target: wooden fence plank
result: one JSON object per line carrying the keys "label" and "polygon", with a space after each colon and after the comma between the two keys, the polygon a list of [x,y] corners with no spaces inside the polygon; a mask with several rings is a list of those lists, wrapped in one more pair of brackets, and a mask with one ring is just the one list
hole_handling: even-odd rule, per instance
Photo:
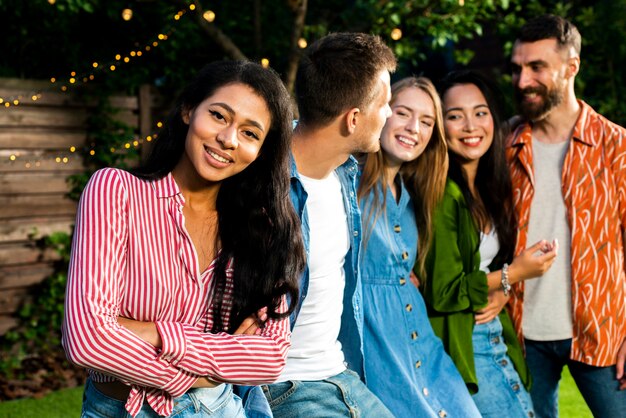
{"label": "wooden fence plank", "polygon": [[15,312],[24,302],[28,294],[29,290],[28,288],[15,288],[11,289],[3,289],[0,293],[0,314],[9,314]]}
{"label": "wooden fence plank", "polygon": [[0,245],[0,265],[9,266],[55,261],[61,259],[57,252],[49,248],[39,248],[33,245],[24,244],[20,244]]}
{"label": "wooden fence plank", "polygon": [[[4,175],[4,173],[33,172],[52,172],[59,176],[66,178],[68,175],[85,170],[81,157],[76,154],[65,153],[49,154],[49,153],[37,155],[32,153],[20,152],[14,161],[9,160],[9,156],[14,153],[12,150],[0,150],[0,175]],[[67,162],[56,162],[55,157],[68,157]]]}
{"label": "wooden fence plank", "polygon": [[[42,281],[53,273],[54,269],[51,263],[37,263],[32,265],[20,266],[4,266],[0,267],[0,289],[2,290],[0,293],[4,293],[13,289],[21,289],[29,287]],[[0,313],[8,312],[0,309]]]}
{"label": "wooden fence plank", "polygon": [[[43,88],[25,88],[5,86],[4,79],[0,79],[0,96],[5,101],[11,101],[16,98],[19,102],[19,106],[46,106],[69,107],[95,107],[98,102],[94,99],[83,97],[66,92],[56,90],[52,84]],[[109,98],[110,105],[116,108],[136,110],[138,107],[138,101],[137,97],[121,96],[113,96]],[[36,100],[32,100],[32,95],[41,95]]]}
{"label": "wooden fence plank", "polygon": [[34,239],[39,239],[44,236],[49,235],[55,232],[60,232],[71,233],[75,220],[75,213],[70,216],[58,217],[50,217],[22,219],[12,219],[0,221],[0,243],[5,243],[26,241]]}
{"label": "wooden fence plank", "polygon": [[70,191],[70,187],[65,177],[54,173],[27,172],[25,173],[8,173],[0,176],[0,195],[13,194],[42,194],[55,193],[64,194]]}
{"label": "wooden fence plank", "polygon": [[72,215],[76,213],[77,203],[62,195],[19,195],[15,196],[9,195],[0,195],[0,219],[45,216]]}
{"label": "wooden fence plank", "polygon": [[86,128],[87,116],[87,111],[81,108],[70,110],[59,108],[43,108],[35,107],[17,106],[7,109],[0,109],[0,126],[5,127],[13,126],[58,127],[81,128]]}
{"label": "wooden fence plank", "polygon": [[72,146],[79,148],[86,142],[86,131],[56,130],[56,131],[49,128],[40,129],[17,127],[11,127],[9,128],[3,128],[0,132],[0,148],[14,149],[12,148],[43,150],[68,150]]}
{"label": "wooden fence plank", "polygon": [[18,324],[18,320],[14,316],[5,314],[1,314],[3,315],[0,315],[0,335],[2,335],[14,327]]}

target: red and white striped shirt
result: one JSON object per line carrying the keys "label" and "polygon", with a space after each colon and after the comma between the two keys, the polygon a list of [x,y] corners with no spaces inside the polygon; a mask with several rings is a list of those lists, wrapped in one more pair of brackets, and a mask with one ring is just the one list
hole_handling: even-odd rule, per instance
{"label": "red and white striped shirt", "polygon": [[[135,417],[145,400],[159,415],[169,415],[173,407],[173,398],[184,394],[201,375],[216,381],[254,385],[272,382],[278,378],[285,364],[289,344],[289,320],[268,320],[260,335],[231,335],[226,333],[208,334],[203,330],[212,326],[212,309],[207,303],[211,286],[214,262],[204,273],[199,271],[197,254],[185,227],[183,213],[184,199],[171,174],[157,181],[142,180],[121,169],[101,169],[93,175],[82,195],[78,210],[73,240],[66,295],[62,342],[68,358],[73,362],[89,369],[91,379],[101,382],[117,380],[133,386],[125,407]],[[162,339],[162,349],[157,349],[117,323],[118,316],[155,323]],[[232,295],[232,260],[228,267],[224,307],[229,311]],[[229,320],[227,312],[224,316],[225,327]]]}

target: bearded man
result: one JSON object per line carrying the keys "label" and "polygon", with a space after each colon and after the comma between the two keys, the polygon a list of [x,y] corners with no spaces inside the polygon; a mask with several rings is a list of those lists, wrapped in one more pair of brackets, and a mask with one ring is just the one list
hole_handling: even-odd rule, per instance
{"label": "bearded man", "polygon": [[529,280],[515,284],[509,305],[517,330],[525,345],[527,360],[533,379],[531,394],[538,417],[558,417],[558,385],[563,367],[567,365],[594,417],[622,417],[626,408],[626,375],[623,368],[626,358],[626,289],[624,243],[626,227],[626,130],[598,114],[586,103],[575,96],[574,82],[580,68],[581,35],[572,23],[558,16],[545,15],[528,21],[521,29],[512,52],[512,79],[519,112],[525,121],[510,136],[507,148],[507,157],[510,164],[519,229],[516,250],[520,253],[528,243],[550,235],[561,244],[559,253],[552,267],[541,280]]}

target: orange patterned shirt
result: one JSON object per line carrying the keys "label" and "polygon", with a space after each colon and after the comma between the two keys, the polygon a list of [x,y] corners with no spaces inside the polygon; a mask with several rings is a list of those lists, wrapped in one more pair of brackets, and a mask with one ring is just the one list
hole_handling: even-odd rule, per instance
{"label": "orange patterned shirt", "polygon": [[[580,99],[581,112],[575,126],[563,166],[561,181],[561,189],[567,211],[567,219],[571,234],[571,267],[573,320],[574,324],[571,359],[595,366],[607,366],[615,364],[617,352],[626,335],[626,279],[624,257],[624,241],[626,229],[626,130],[600,115]],[[516,255],[526,248],[534,179],[531,128],[528,124],[518,127],[509,139],[506,152],[511,171],[515,206],[519,220],[519,231],[516,248]],[[514,285],[509,307],[520,338],[521,332],[524,289],[523,281]]]}

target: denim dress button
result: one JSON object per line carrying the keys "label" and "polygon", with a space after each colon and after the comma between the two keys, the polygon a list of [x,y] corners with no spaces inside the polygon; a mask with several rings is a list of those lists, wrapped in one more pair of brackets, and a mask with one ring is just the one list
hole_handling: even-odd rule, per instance
{"label": "denim dress button", "polygon": [[400,285],[404,286],[406,283],[406,279],[403,277],[402,276],[399,280]]}
{"label": "denim dress button", "polygon": [[421,360],[418,360],[415,364],[416,369],[419,369],[420,368],[422,364]]}
{"label": "denim dress button", "polygon": [[415,340],[416,338],[417,340],[418,335],[419,334],[415,331],[414,330],[411,334],[411,339]]}
{"label": "denim dress button", "polygon": [[395,225],[394,228],[394,232],[399,233],[401,232],[401,226],[399,225]]}
{"label": "denim dress button", "polygon": [[411,304],[407,304],[405,307],[405,308],[407,312],[411,312],[412,310],[413,309]]}
{"label": "denim dress button", "polygon": [[424,396],[428,396],[429,395],[429,391],[428,388],[423,388],[423,392]]}
{"label": "denim dress button", "polygon": [[447,412],[443,409],[438,412],[438,416],[441,418],[443,418],[447,417]]}

